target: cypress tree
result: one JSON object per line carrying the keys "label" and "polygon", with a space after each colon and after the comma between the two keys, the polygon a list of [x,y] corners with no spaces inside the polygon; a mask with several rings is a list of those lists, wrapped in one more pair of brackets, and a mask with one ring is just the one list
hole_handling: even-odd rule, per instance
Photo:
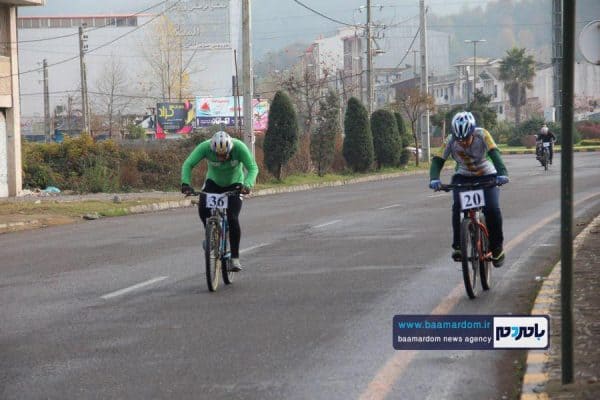
{"label": "cypress tree", "polygon": [[348,165],[356,172],[365,172],[371,167],[374,157],[373,140],[367,111],[361,102],[353,96],[348,102],[344,123],[345,136],[343,146],[343,155]]}
{"label": "cypress tree", "polygon": [[338,97],[334,92],[330,90],[325,101],[320,102],[319,110],[317,116],[317,122],[318,126],[316,131],[311,137],[311,142],[310,146],[311,158],[314,164],[317,168],[317,172],[319,176],[323,176],[330,167],[334,159],[335,153],[335,140],[336,136],[341,130],[339,120],[340,106]]}
{"label": "cypress tree", "polygon": [[402,147],[401,154],[399,161],[399,165],[403,166],[407,165],[411,155],[410,151],[405,148],[410,145],[410,136],[406,128],[405,122],[400,113],[395,111],[394,115],[396,120],[399,133],[401,139],[401,143]]}
{"label": "cypress tree", "polygon": [[288,162],[298,149],[298,128],[297,117],[290,98],[285,92],[278,91],[273,100],[269,112],[269,121],[266,133],[263,147],[265,164],[268,170],[280,181],[283,166]]}
{"label": "cypress tree", "polygon": [[396,166],[399,160],[402,147],[401,139],[398,130],[396,120],[393,114],[386,110],[376,110],[371,117],[371,125],[373,137],[373,142],[376,161],[379,169],[383,166]]}

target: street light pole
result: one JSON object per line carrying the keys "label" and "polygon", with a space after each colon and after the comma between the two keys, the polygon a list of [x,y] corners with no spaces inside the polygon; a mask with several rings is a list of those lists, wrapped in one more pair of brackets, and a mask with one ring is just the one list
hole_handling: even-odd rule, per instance
{"label": "street light pole", "polygon": [[476,40],[464,40],[465,43],[473,43],[474,54],[473,61],[473,101],[475,101],[476,83],[477,76],[476,71],[476,47],[477,43],[481,43],[486,42],[486,39],[480,39]]}

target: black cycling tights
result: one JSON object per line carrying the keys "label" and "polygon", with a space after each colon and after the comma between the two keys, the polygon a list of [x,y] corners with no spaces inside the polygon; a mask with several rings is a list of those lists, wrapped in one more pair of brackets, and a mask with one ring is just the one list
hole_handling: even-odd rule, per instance
{"label": "black cycling tights", "polygon": [[[241,236],[241,231],[239,221],[239,216],[242,206],[242,200],[240,196],[228,196],[228,206],[227,215],[229,227],[229,234],[232,258],[239,258],[239,251]],[[209,179],[206,181],[202,190],[209,193],[223,193],[235,189],[238,185],[234,185],[226,187],[219,186],[213,181]],[[211,213],[210,209],[206,208],[206,195],[200,195],[199,211],[199,215],[205,227],[207,217],[210,217]]]}

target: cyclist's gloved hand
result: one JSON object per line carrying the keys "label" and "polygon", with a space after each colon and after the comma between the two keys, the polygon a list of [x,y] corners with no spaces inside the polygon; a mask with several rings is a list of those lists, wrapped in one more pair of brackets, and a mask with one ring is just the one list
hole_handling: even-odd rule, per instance
{"label": "cyclist's gloved hand", "polygon": [[506,184],[509,182],[509,178],[506,176],[501,175],[496,177],[496,184],[499,186]]}
{"label": "cyclist's gloved hand", "polygon": [[181,192],[186,195],[190,195],[194,193],[194,188],[188,184],[186,183],[182,183],[181,186]]}
{"label": "cyclist's gloved hand", "polygon": [[244,195],[247,195],[251,193],[251,188],[247,187],[248,186],[244,186],[240,189],[240,193]]}
{"label": "cyclist's gloved hand", "polygon": [[434,180],[431,180],[429,186],[432,189],[436,191],[438,191],[441,189],[441,185],[442,185],[440,180],[438,179]]}

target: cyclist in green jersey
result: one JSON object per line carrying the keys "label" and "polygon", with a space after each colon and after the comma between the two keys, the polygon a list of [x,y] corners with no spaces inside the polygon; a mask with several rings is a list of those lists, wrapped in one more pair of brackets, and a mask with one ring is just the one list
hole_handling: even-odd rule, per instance
{"label": "cyclist in green jersey", "polygon": [[[469,112],[459,112],[452,119],[452,134],[438,155],[433,156],[430,171],[430,189],[437,190],[441,189],[440,173],[446,160],[451,157],[457,162],[457,169],[452,178],[452,184],[483,182],[495,180],[498,187],[509,182],[508,173],[498,149],[490,133],[485,128],[477,127],[474,116]],[[490,246],[492,253],[492,262],[495,267],[503,266],[505,254],[503,248],[503,238],[502,217],[499,200],[499,190],[496,186],[484,189],[485,204],[483,211],[489,231]],[[460,208],[459,189],[454,189],[453,194],[452,221],[453,230],[452,257],[455,261],[461,261],[460,240]]]}
{"label": "cyclist in green jersey", "polygon": [[[255,183],[258,172],[258,168],[253,156],[246,145],[241,141],[232,137],[223,130],[214,134],[212,138],[202,142],[194,149],[182,165],[181,192],[187,195],[194,193],[194,189],[191,185],[191,171],[203,158],[208,160],[208,169],[205,182],[201,191],[212,193],[222,193],[238,189],[243,194],[249,194]],[[239,258],[239,250],[241,238],[241,231],[238,217],[242,207],[242,198],[238,196],[229,196],[227,213],[231,248],[231,271],[236,272],[242,271],[242,267]],[[206,208],[206,196],[201,194],[198,211],[203,224],[210,215],[210,210]],[[244,168],[248,172],[244,175]]]}

